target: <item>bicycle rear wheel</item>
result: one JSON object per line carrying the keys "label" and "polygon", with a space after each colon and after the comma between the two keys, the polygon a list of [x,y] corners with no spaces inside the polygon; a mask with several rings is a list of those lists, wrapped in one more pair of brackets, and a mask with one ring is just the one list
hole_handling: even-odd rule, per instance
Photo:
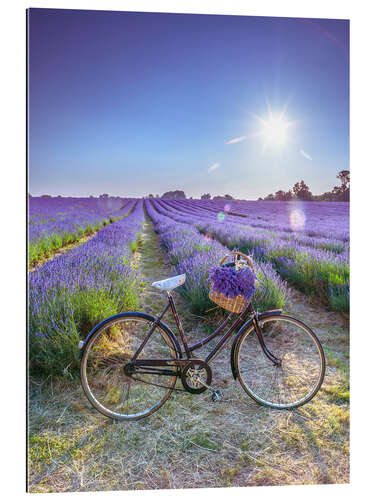
{"label": "bicycle rear wheel", "polygon": [[[167,400],[170,396],[177,379],[177,367],[170,366],[169,370],[174,371],[176,375],[165,376],[157,373],[126,375],[124,367],[130,361],[151,327],[153,318],[147,319],[135,313],[123,313],[120,317],[118,315],[103,325],[89,340],[85,348],[81,362],[81,381],[84,392],[95,409],[108,417],[118,420],[137,420],[147,416],[159,409]],[[178,359],[176,347],[169,333],[160,324],[152,334],[137,359]]]}
{"label": "bicycle rear wheel", "polygon": [[325,359],[323,350],[320,342],[312,330],[299,320],[289,316],[275,315],[261,319],[261,329],[265,344],[270,352],[282,362],[279,367],[266,357],[261,347],[256,333],[252,324],[245,329],[236,346],[235,363],[239,380],[246,393],[260,404],[280,409],[292,409],[300,406],[311,400],[319,390],[323,382],[325,370]]}

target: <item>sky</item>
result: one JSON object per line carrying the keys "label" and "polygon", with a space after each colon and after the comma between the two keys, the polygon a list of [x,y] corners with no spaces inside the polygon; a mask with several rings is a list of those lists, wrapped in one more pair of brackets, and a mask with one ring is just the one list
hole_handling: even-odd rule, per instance
{"label": "sky", "polygon": [[340,184],[336,176],[340,170],[349,170],[349,21],[344,20],[152,13],[51,9],[28,9],[28,140],[29,192],[34,196],[45,194],[68,196],[110,195],[139,197],[179,189],[196,198],[205,193],[216,195],[230,194],[238,199],[257,199],[280,189],[287,190],[303,178],[314,194],[320,194]]}

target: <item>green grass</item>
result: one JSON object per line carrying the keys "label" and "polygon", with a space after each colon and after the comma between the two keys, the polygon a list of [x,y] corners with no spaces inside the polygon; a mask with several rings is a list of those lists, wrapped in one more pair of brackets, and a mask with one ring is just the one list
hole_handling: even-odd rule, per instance
{"label": "green grass", "polygon": [[[105,318],[123,311],[138,309],[138,296],[144,283],[137,272],[137,264],[127,257],[121,257],[120,262],[132,270],[124,274],[114,271],[116,262],[109,256],[103,255],[97,262],[98,269],[102,269],[106,278],[106,286],[101,286],[101,282],[96,282],[95,268],[82,269],[82,272],[92,276],[93,282],[82,287],[77,283],[71,287],[57,286],[45,289],[41,298],[40,291],[29,295],[29,356],[31,373],[56,374],[72,377],[77,375],[79,368],[79,360],[78,341],[86,337],[93,327]],[[136,250],[141,240],[140,234],[135,245]]]}
{"label": "green grass", "polygon": [[115,296],[109,289],[90,289],[86,288],[82,290],[77,287],[72,290],[62,288],[48,291],[39,309],[32,308],[34,314],[30,314],[29,321],[30,328],[29,347],[30,370],[32,373],[57,374],[68,376],[75,376],[79,369],[78,344],[79,340],[86,337],[93,327],[105,318],[125,310],[136,310],[138,303],[138,284],[127,279],[116,281],[117,292]]}
{"label": "green grass", "polygon": [[129,214],[130,212],[122,216],[105,218],[95,224],[88,224],[85,226],[77,226],[74,231],[57,234],[53,233],[46,235],[42,235],[36,242],[29,242],[28,249],[28,257],[29,267],[32,267],[36,265],[41,261],[50,257],[58,250],[64,247],[75,243],[85,236],[90,236],[107,225],[120,220]]}
{"label": "green grass", "polygon": [[[321,300],[331,309],[341,312],[349,312],[349,264],[333,262],[312,257],[303,251],[292,246],[275,249],[271,248],[271,240],[257,235],[255,230],[253,235],[247,234],[243,235],[235,233],[228,235],[209,225],[196,224],[197,229],[202,233],[209,231],[218,241],[232,250],[237,249],[244,253],[252,252],[256,259],[271,262],[282,278],[286,280],[308,295]],[[338,254],[342,252],[344,247],[340,242],[334,242],[321,244],[317,243],[314,247],[332,251]],[[299,240],[291,237],[291,242]],[[270,238],[272,238],[271,232],[269,232]]]}
{"label": "green grass", "polygon": [[54,233],[40,237],[36,242],[29,242],[28,254],[29,266],[33,266],[37,264],[42,260],[50,257],[59,249],[71,244],[75,243],[85,236],[89,236],[109,223],[106,219],[94,225],[90,224],[84,227],[79,226],[72,232],[66,232],[59,234]]}
{"label": "green grass", "polygon": [[300,290],[310,296],[319,298],[332,309],[338,311],[349,312],[349,265],[331,262],[310,257],[309,255],[302,252],[298,252],[292,249],[281,249],[269,252],[267,257],[273,264],[281,276]]}

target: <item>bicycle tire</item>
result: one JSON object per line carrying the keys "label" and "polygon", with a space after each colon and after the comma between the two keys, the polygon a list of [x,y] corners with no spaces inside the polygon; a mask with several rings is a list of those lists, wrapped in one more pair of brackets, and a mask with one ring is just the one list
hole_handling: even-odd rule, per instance
{"label": "bicycle tire", "polygon": [[[158,410],[169,398],[176,383],[177,377],[177,368],[170,368],[176,371],[176,376],[164,376],[162,387],[155,386],[136,380],[125,374],[124,367],[130,360],[154,321],[153,317],[142,313],[128,312],[109,317],[99,325],[88,338],[82,355],[80,368],[81,382],[85,394],[95,409],[107,417],[121,421],[132,421],[146,417]],[[163,358],[178,359],[178,353],[179,347],[167,328],[163,323],[159,323],[138,358]],[[132,402],[132,409],[137,405],[144,407],[136,411],[130,410],[130,392],[134,388],[136,392],[137,400]],[[149,382],[158,381],[162,376],[155,374],[141,377]],[[122,394],[122,403],[119,401]]]}
{"label": "bicycle tire", "polygon": [[260,404],[277,409],[292,409],[302,406],[312,399],[318,392],[323,382],[325,373],[325,358],[323,349],[319,340],[315,333],[301,321],[288,315],[271,315],[261,320],[261,330],[267,347],[277,358],[281,359],[281,366],[274,365],[265,355],[262,350],[256,333],[253,324],[244,325],[242,335],[240,331],[234,355],[235,369],[242,387],[249,396]]}

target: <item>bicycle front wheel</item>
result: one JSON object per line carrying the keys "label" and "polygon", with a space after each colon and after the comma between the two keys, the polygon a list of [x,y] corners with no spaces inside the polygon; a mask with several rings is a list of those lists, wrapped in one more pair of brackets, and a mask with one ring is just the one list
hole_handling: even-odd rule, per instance
{"label": "bicycle front wheel", "polygon": [[[147,319],[136,313],[124,313],[115,317],[106,323],[89,339],[81,360],[81,380],[84,391],[92,405],[100,412],[108,417],[118,420],[137,420],[149,415],[161,407],[169,397],[176,383],[177,375],[177,367],[170,366],[169,370],[176,373],[168,376],[157,373],[152,373],[128,375],[125,370],[125,365],[130,362],[151,327],[153,318]],[[137,359],[168,359],[173,360],[178,358],[176,348],[169,333],[160,324],[154,331]]]}
{"label": "bicycle front wheel", "polygon": [[267,349],[281,362],[279,366],[274,364],[264,353],[252,324],[244,331],[237,344],[235,355],[235,364],[241,385],[247,394],[260,404],[280,409],[292,409],[300,406],[311,400],[319,390],[323,382],[325,370],[325,359],[323,350],[320,342],[312,330],[299,320],[289,316],[275,315],[260,319],[260,327]]}

